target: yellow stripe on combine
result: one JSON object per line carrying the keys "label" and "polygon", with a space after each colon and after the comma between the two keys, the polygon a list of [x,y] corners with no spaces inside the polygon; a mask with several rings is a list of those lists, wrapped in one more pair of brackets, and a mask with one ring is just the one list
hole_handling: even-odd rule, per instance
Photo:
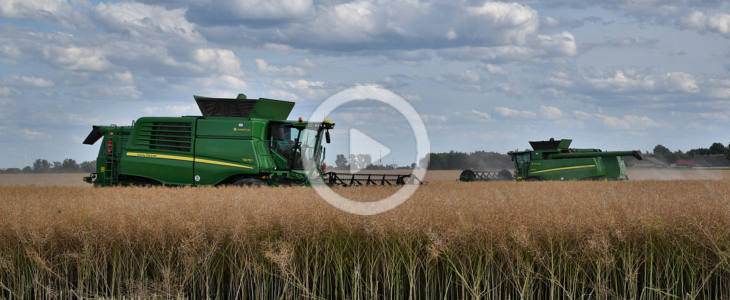
{"label": "yellow stripe on combine", "polygon": [[531,172],[532,174],[548,172],[555,171],[566,170],[584,168],[590,168],[595,167],[595,164],[590,164],[592,165],[585,165],[577,166],[565,167],[549,169]]}
{"label": "yellow stripe on combine", "polygon": [[249,166],[243,165],[216,161],[204,159],[196,158],[193,160],[196,162],[211,164],[229,166],[243,168],[252,169],[254,168]]}
{"label": "yellow stripe on combine", "polygon": [[145,153],[131,152],[127,152],[126,155],[129,156],[134,157],[155,158],[166,159],[175,160],[190,161],[194,161],[194,158],[190,157],[171,155],[161,154]]}
{"label": "yellow stripe on combine", "polygon": [[135,157],[154,158],[175,160],[188,161],[192,161],[202,163],[210,164],[227,166],[243,168],[249,169],[253,169],[253,167],[244,165],[230,163],[211,160],[205,159],[182,156],[171,155],[161,154],[143,153],[133,152],[127,152],[126,155],[131,157]]}

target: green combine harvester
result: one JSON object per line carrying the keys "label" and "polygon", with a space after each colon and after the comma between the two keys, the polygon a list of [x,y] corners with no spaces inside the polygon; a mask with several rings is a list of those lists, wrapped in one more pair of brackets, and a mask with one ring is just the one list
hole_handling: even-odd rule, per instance
{"label": "green combine harvester", "polygon": [[130,126],[95,126],[83,143],[91,145],[101,138],[102,142],[97,159],[97,171],[83,180],[97,186],[132,185],[297,185],[309,185],[303,163],[303,158],[315,162],[319,171],[324,173],[324,147],[320,144],[323,136],[329,144],[329,131],[335,124],[328,120],[317,124],[296,120],[286,120],[293,107],[293,102],[268,99],[247,99],[243,93],[235,99],[213,98],[194,96],[203,116],[163,117],[141,117]]}
{"label": "green combine harvester", "polygon": [[530,141],[533,151],[508,152],[515,164],[515,170],[512,174],[508,170],[494,171],[486,171],[464,170],[460,176],[460,181],[486,181],[507,180],[528,181],[555,180],[628,180],[622,156],[632,156],[640,160],[642,159],[639,151],[603,151],[599,149],[582,149],[568,148],[573,140],[567,139],[556,140],[552,139],[546,141]]}
{"label": "green combine harvester", "polygon": [[203,116],[163,117],[141,117],[130,126],[93,126],[92,131],[82,143],[92,145],[102,138],[102,142],[97,159],[97,170],[83,180],[96,186],[134,185],[196,186],[205,185],[269,186],[290,185],[311,185],[305,166],[311,165],[324,184],[349,186],[366,185],[397,185],[421,182],[411,174],[341,174],[326,171],[325,159],[325,149],[321,144],[323,139],[330,144],[329,130],[336,124],[328,120],[318,123],[286,119],[296,103],[263,98],[248,100],[243,93],[234,99],[193,96]]}

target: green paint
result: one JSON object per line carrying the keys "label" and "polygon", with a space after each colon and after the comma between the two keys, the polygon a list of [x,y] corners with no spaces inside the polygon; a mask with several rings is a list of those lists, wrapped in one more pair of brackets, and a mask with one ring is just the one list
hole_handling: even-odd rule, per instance
{"label": "green paint", "polygon": [[572,140],[568,139],[530,142],[533,147],[533,151],[509,152],[515,162],[516,176],[517,181],[528,180],[628,180],[622,156],[633,156],[642,159],[638,151],[611,151],[605,152],[598,149],[581,149],[569,148]]}
{"label": "green paint", "polygon": [[[249,100],[240,94],[237,100],[194,96],[196,100],[208,101],[207,104],[198,103],[205,116],[167,117],[141,117],[131,126],[95,126],[84,144],[91,144],[102,138],[97,161],[97,171],[85,180],[99,186],[147,184],[180,185],[210,185],[229,184],[244,178],[261,180],[270,185],[295,184],[309,185],[299,158],[301,150],[321,166],[323,150],[321,143],[323,132],[334,127],[333,122],[311,123],[286,120],[293,106],[293,102],[268,99]],[[201,105],[213,105],[205,109]],[[111,140],[111,152],[107,149]]]}

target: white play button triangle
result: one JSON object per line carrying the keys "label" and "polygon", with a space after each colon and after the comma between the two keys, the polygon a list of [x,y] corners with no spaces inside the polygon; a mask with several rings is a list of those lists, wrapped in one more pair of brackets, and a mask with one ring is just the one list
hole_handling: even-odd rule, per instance
{"label": "white play button triangle", "polygon": [[[349,134],[349,146],[350,172],[356,172],[365,167],[367,163],[377,163],[384,158],[390,153],[390,149],[362,132],[354,128],[351,128]],[[357,161],[353,161],[353,158],[363,158],[363,155],[368,155],[371,160],[370,162]]]}

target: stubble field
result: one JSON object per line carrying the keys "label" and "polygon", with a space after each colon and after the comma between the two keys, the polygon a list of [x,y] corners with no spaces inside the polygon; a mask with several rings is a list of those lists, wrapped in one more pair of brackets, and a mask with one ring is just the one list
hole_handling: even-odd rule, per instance
{"label": "stubble field", "polygon": [[[474,298],[503,299],[586,298],[609,299],[730,298],[730,182],[725,171],[712,171],[722,175],[714,180],[652,180],[621,182],[487,182],[461,183],[442,172],[443,180],[430,179],[412,198],[396,209],[376,216],[355,216],[338,211],[319,198],[309,187],[264,188],[114,188],[2,186],[0,195],[0,298],[76,297],[271,298]],[[364,201],[380,199],[396,191],[392,188],[337,188],[342,195]]]}

